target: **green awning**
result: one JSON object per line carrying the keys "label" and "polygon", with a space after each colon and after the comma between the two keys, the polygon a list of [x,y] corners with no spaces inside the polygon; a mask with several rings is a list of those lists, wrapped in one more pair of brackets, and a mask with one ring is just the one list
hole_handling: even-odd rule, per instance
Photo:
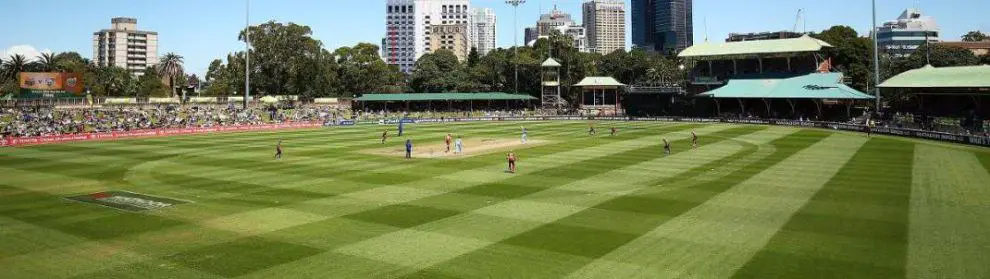
{"label": "green awning", "polygon": [[678,57],[703,59],[707,57],[715,58],[727,56],[748,56],[762,54],[813,52],[818,52],[824,47],[832,47],[829,43],[805,35],[798,38],[767,40],[761,40],[719,43],[717,44],[706,42],[689,47],[678,54]]}
{"label": "green awning", "polygon": [[719,98],[757,98],[780,99],[821,99],[858,100],[873,99],[874,97],[863,93],[841,83],[842,73],[815,73],[806,75],[786,78],[738,79],[729,80],[725,86],[699,95],[704,97]]}
{"label": "green awning", "polygon": [[536,100],[537,98],[527,95],[496,92],[488,93],[410,93],[388,94],[365,94],[355,99],[356,101],[367,102],[379,102],[432,101],[459,101],[482,100]]}
{"label": "green awning", "polygon": [[936,68],[929,65],[922,68],[912,70],[902,73],[887,80],[879,85],[880,88],[990,88],[990,65],[950,67],[946,67]]}

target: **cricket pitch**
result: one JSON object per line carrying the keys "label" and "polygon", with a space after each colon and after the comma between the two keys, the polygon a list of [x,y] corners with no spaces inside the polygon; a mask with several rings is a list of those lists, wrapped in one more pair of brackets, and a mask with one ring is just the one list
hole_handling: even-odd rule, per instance
{"label": "cricket pitch", "polygon": [[[413,142],[413,148],[412,157],[417,158],[435,158],[452,159],[465,158],[477,155],[487,154],[497,151],[509,151],[515,148],[523,148],[541,145],[548,143],[548,141],[540,140],[529,140],[524,145],[519,138],[510,139],[504,138],[470,138],[462,139],[463,145],[463,152],[457,154],[454,142],[451,143],[450,151],[447,152],[446,146],[442,138],[435,143],[425,144]],[[362,150],[363,153],[378,155],[405,157],[405,149],[404,145],[391,147]]]}

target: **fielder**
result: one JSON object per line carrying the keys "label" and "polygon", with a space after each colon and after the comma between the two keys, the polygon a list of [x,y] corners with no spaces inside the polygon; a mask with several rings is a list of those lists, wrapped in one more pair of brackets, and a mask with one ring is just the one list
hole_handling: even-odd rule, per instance
{"label": "fielder", "polygon": [[517,158],[513,151],[507,154],[508,167],[508,171],[511,173],[515,173],[516,171],[516,162]]}
{"label": "fielder", "polygon": [[407,139],[405,143],[406,153],[405,158],[407,159],[411,159],[411,155],[413,146],[411,140],[412,139]]}
{"label": "fielder", "polygon": [[463,152],[463,144],[461,136],[458,136],[455,142],[455,153],[459,154]]}
{"label": "fielder", "polygon": [[692,139],[692,146],[693,148],[697,148],[698,144],[697,143],[698,137],[695,131],[695,130],[692,129],[691,133]]}
{"label": "fielder", "polygon": [[451,134],[448,133],[445,137],[444,141],[445,141],[446,148],[445,153],[449,153],[451,150],[452,138]]}
{"label": "fielder", "polygon": [[662,140],[664,144],[664,155],[666,156],[671,154],[671,150],[670,143],[666,138],[663,138]]}
{"label": "fielder", "polygon": [[521,140],[522,144],[526,144],[527,142],[527,135],[528,133],[526,128],[524,127],[522,127],[522,131]]}
{"label": "fielder", "polygon": [[279,140],[276,147],[276,153],[274,157],[275,160],[280,160],[282,156],[282,149],[281,140]]}

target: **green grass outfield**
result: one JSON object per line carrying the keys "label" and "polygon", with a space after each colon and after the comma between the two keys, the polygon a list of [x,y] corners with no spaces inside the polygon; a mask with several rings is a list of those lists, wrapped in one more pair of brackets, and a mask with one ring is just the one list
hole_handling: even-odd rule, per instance
{"label": "green grass outfield", "polygon": [[[543,145],[513,148],[520,157],[518,174],[505,173],[504,150],[462,158],[412,159],[365,154],[370,149],[379,149],[380,126],[189,136],[0,149],[0,278],[628,278],[990,278],[990,150],[923,141],[811,129],[739,125],[637,122],[613,124],[621,129],[618,137],[607,136],[608,123],[598,123],[599,136],[588,136],[586,122],[493,122],[405,126],[416,145],[439,144],[448,131],[469,138],[518,138],[521,124],[530,129],[529,139],[548,141]],[[132,192],[164,202],[188,202],[154,210],[133,213],[85,201],[101,197],[87,194],[108,191]],[[274,143],[282,138],[286,153],[282,161],[273,161]],[[688,138],[692,128],[700,135],[701,147],[691,150]],[[664,158],[660,138],[673,140],[673,154]],[[399,149],[403,139],[394,138],[386,146]]]}

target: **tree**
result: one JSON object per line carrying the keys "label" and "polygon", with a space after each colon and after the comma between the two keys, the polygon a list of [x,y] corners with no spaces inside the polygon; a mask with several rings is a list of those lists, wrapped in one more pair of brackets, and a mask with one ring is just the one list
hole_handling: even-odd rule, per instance
{"label": "tree", "polygon": [[138,78],[137,82],[138,84],[138,88],[136,94],[137,97],[168,97],[170,93],[167,87],[157,75],[157,71],[153,67],[145,70],[144,74]]}
{"label": "tree", "polygon": [[968,66],[981,64],[980,58],[976,56],[970,51],[961,47],[947,46],[940,44],[926,44],[921,46],[911,55],[907,58],[893,61],[892,70],[894,75],[910,70],[920,68],[930,63],[934,67]]}
{"label": "tree", "polygon": [[57,62],[56,55],[53,53],[41,53],[36,59],[36,63],[40,71],[45,72],[55,72],[61,70]]}
{"label": "tree", "polygon": [[983,33],[980,31],[969,31],[968,33],[962,36],[962,41],[971,42],[975,42],[984,41],[990,39],[987,34]]}
{"label": "tree", "polygon": [[333,53],[339,66],[338,74],[341,86],[340,91],[343,96],[352,96],[365,93],[384,91],[405,91],[403,87],[404,74],[399,71],[397,66],[387,64],[380,58],[378,46],[367,43],[360,43],[355,46],[338,48]]}
{"label": "tree", "polygon": [[873,43],[871,38],[859,37],[858,33],[852,28],[848,26],[834,26],[818,34],[812,34],[812,36],[828,43],[834,47],[826,48],[824,52],[826,56],[832,58],[832,62],[836,69],[843,73],[850,78],[852,87],[862,91],[866,91],[870,88],[874,88],[873,71],[873,54],[872,47]]}
{"label": "tree", "polygon": [[990,53],[987,53],[981,57],[981,64],[990,65]]}
{"label": "tree", "polygon": [[480,55],[477,49],[478,48],[472,47],[469,54],[467,58],[467,66],[469,67],[473,67],[479,63],[480,59]]}
{"label": "tree", "polygon": [[63,52],[58,54],[54,57],[56,68],[62,71],[73,73],[84,73],[90,69],[91,65],[90,61],[84,58],[76,52]]}
{"label": "tree", "polygon": [[130,72],[122,68],[114,66],[98,66],[84,76],[84,82],[91,90],[92,95],[100,97],[109,97],[132,96],[138,91],[138,83]]}
{"label": "tree", "polygon": [[462,67],[454,53],[448,50],[439,50],[432,53],[426,54],[420,57],[416,63],[416,68],[412,73],[410,85],[413,91],[418,92],[436,92],[440,93],[445,92],[459,91],[458,89],[472,90],[471,86],[463,86],[462,83],[470,83],[465,75],[463,75]]}
{"label": "tree", "polygon": [[12,54],[7,60],[3,62],[3,76],[5,76],[7,80],[17,80],[20,73],[26,70],[30,61],[28,61],[26,57],[20,54]]}
{"label": "tree", "polygon": [[183,65],[183,57],[174,53],[170,52],[161,57],[158,65],[157,66],[157,76],[169,80],[168,86],[172,97],[176,95],[175,91],[176,79],[182,77],[184,72]]}

